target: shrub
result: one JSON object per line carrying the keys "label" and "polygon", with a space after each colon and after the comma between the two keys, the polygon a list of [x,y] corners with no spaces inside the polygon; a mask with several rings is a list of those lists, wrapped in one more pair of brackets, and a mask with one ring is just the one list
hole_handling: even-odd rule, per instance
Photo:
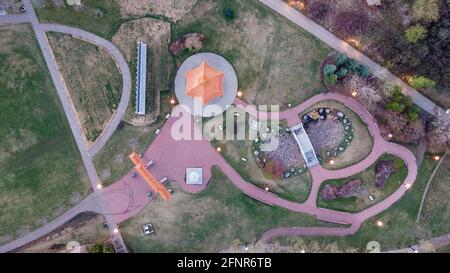
{"label": "shrub", "polygon": [[345,68],[340,68],[336,73],[337,77],[340,79],[344,78],[348,73],[348,70]]}
{"label": "shrub", "polygon": [[348,58],[346,54],[344,53],[338,53],[336,57],[335,62],[338,67],[342,67],[342,66],[346,65],[347,61],[348,63]]}
{"label": "shrub", "polygon": [[413,43],[417,43],[418,41],[423,39],[426,38],[428,32],[426,28],[419,24],[418,25],[412,26],[406,29],[405,32],[405,37],[408,42]]}
{"label": "shrub", "polygon": [[436,84],[436,82],[423,76],[413,76],[408,79],[408,82],[411,86],[412,87],[416,89],[429,88],[434,87]]}
{"label": "shrub", "polygon": [[416,106],[412,107],[407,113],[407,116],[410,121],[416,121],[419,117],[420,109],[417,107]]}
{"label": "shrub", "polygon": [[355,67],[355,72],[358,76],[366,78],[367,77],[370,75],[370,71],[369,70],[365,65],[359,64]]}
{"label": "shrub", "polygon": [[404,164],[402,160],[397,158],[396,160],[395,158],[393,165],[394,163],[394,168],[397,169],[401,168]]}
{"label": "shrub", "polygon": [[351,72],[355,72],[358,66],[359,66],[358,62],[357,62],[353,59],[349,59],[345,64],[344,66],[347,70]]}
{"label": "shrub", "polygon": [[325,65],[323,70],[324,74],[324,75],[328,76],[336,72],[337,68],[335,65],[331,64],[326,64],[328,65]]}
{"label": "shrub", "polygon": [[368,18],[366,14],[362,12],[356,11],[346,11],[337,14],[335,18],[334,25],[336,29],[335,30],[344,36],[353,36],[367,33],[370,27],[370,23]]}
{"label": "shrub", "polygon": [[392,95],[389,101],[386,106],[386,108],[395,112],[401,113],[405,114],[406,118],[410,121],[417,121],[418,117],[419,117],[420,109],[413,104],[411,97],[407,96],[406,96],[401,92],[401,88],[399,86],[395,86],[393,89]]}
{"label": "shrub", "polygon": [[100,243],[96,243],[94,244],[88,248],[88,252],[91,253],[113,253],[113,249],[110,246],[101,244]]}
{"label": "shrub", "polygon": [[330,8],[329,4],[326,2],[312,2],[308,7],[308,12],[310,16],[316,19],[321,20],[325,19],[327,16],[329,12]]}
{"label": "shrub", "polygon": [[412,8],[414,18],[417,20],[421,20],[425,22],[436,22],[438,21],[440,16],[439,13],[439,0],[415,0],[415,1]]}
{"label": "shrub", "polygon": [[338,78],[336,74],[332,74],[330,75],[326,75],[324,79],[326,85],[332,85],[332,86],[336,85]]}
{"label": "shrub", "polygon": [[223,16],[226,21],[233,21],[236,17],[236,12],[234,8],[233,7],[233,3],[230,3],[233,1],[226,0],[224,2],[223,0],[223,5],[222,12]]}

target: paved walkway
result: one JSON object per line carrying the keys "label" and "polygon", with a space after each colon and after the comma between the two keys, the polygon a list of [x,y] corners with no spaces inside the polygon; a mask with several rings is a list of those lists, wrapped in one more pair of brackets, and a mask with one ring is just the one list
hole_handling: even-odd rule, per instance
{"label": "paved walkway", "polygon": [[[152,173],[159,179],[166,175],[171,180],[175,181],[185,190],[189,192],[198,192],[204,189],[211,177],[211,168],[216,165],[224,172],[234,185],[251,197],[267,204],[279,206],[297,212],[307,213],[314,216],[318,219],[325,221],[349,225],[349,228],[279,228],[269,231],[263,235],[262,239],[266,240],[279,235],[309,234],[320,235],[346,235],[355,233],[364,221],[373,217],[388,208],[400,199],[414,183],[417,173],[416,159],[409,150],[401,146],[385,141],[381,136],[375,121],[365,109],[355,101],[345,96],[333,93],[318,95],[308,100],[301,105],[279,114],[294,124],[300,122],[298,113],[320,101],[330,99],[340,101],[360,115],[367,125],[374,138],[374,147],[370,155],[359,163],[340,170],[328,170],[318,165],[310,169],[313,179],[312,189],[308,200],[302,204],[286,200],[245,181],[236,170],[231,167],[209,142],[203,139],[197,140],[173,140],[173,130],[177,131],[177,126],[183,118],[188,118],[191,122],[191,128],[186,129],[196,131],[193,120],[189,113],[184,110],[179,117],[171,116],[143,156],[144,161],[154,160],[155,164],[151,166]],[[323,181],[333,178],[340,178],[347,177],[360,172],[371,166],[386,151],[401,158],[406,162],[408,169],[408,174],[402,186],[391,195],[382,201],[367,209],[357,213],[349,213],[320,208],[316,205],[319,187]],[[119,214],[114,216],[117,222],[121,222],[138,213],[150,200],[143,194],[151,189],[139,177],[133,178],[130,173],[120,180],[118,185],[129,185],[134,194],[132,204],[126,214]],[[205,185],[187,185],[184,181],[186,167],[203,167]],[[247,108],[252,115],[262,116],[267,113],[253,112]],[[247,106],[241,101],[236,99],[236,104],[242,107]],[[117,203],[115,199],[109,199],[111,204]],[[124,205],[129,201],[123,200]]]}
{"label": "paved walkway", "polygon": [[[334,93],[318,95],[295,107],[280,113],[261,113],[237,99],[234,104],[245,108],[250,114],[261,118],[279,115],[281,119],[287,119],[289,127],[300,122],[298,114],[319,101],[331,99],[341,102],[359,114],[368,127],[374,139],[374,147],[369,156],[357,164],[338,170],[326,170],[318,164],[310,169],[313,181],[310,195],[306,202],[302,204],[286,200],[245,181],[205,139],[195,140],[176,140],[172,137],[180,122],[184,118],[189,120],[191,125],[190,131],[199,134],[198,130],[194,125],[193,117],[185,111],[181,111],[181,116],[171,116],[143,156],[145,160],[153,159],[155,163],[151,168],[152,173],[158,178],[165,176],[179,183],[184,190],[191,192],[199,192],[206,187],[211,177],[211,168],[216,165],[224,172],[235,186],[251,197],[265,203],[282,207],[297,212],[308,213],[320,220],[349,225],[343,228],[309,227],[282,227],[267,231],[260,240],[265,241],[277,236],[286,235],[328,235],[342,236],[355,233],[360,227],[362,223],[388,208],[400,199],[414,183],[417,173],[417,166],[415,157],[408,149],[384,140],[374,119],[365,108],[350,98]],[[47,225],[28,235],[0,248],[0,251],[8,251],[30,242],[51,231],[59,224],[66,222],[69,217],[83,211],[92,210],[104,214],[111,229],[116,228],[116,223],[121,222],[139,213],[150,200],[145,193],[151,189],[139,178],[133,178],[130,173],[113,185],[102,190],[96,188],[99,179],[92,162],[91,157],[83,142],[80,127],[76,120],[74,109],[44,33],[50,29],[61,30],[61,26],[39,23],[29,0],[23,0],[28,12],[27,16],[32,25],[58,93],[60,97],[95,192],[76,207]],[[326,180],[347,177],[362,171],[370,166],[386,151],[403,159],[408,167],[408,174],[403,184],[389,197],[369,208],[357,213],[347,213],[317,207],[317,195],[321,183]],[[186,167],[203,167],[205,185],[185,185],[184,180]],[[298,19],[299,13],[290,8],[285,12]],[[280,1],[261,0],[262,2],[279,5]],[[73,31],[81,36],[83,31]],[[349,49],[353,58],[354,52]],[[300,21],[305,20],[304,15]],[[22,18],[13,20],[25,20]]]}
{"label": "paved walkway", "polygon": [[[112,216],[113,215],[105,198],[102,194],[103,190],[96,188],[100,181],[91,158],[92,154],[88,153],[84,134],[82,132],[80,124],[67,87],[59,70],[48,40],[45,32],[52,30],[74,35],[94,41],[98,44],[107,46],[107,50],[115,57],[116,61],[124,58],[119,57],[120,53],[112,44],[90,33],[70,27],[62,26],[51,24],[40,24],[30,0],[22,0],[27,11],[26,14],[6,16],[0,20],[0,23],[30,23],[34,31],[53,82],[58,95],[60,99],[71,129],[78,147],[91,184],[96,194],[95,203],[96,201],[95,211],[102,211],[112,234],[121,245],[125,245],[120,235],[113,232],[118,227]],[[35,240],[41,236],[54,230],[57,225],[66,222],[69,216],[74,216],[83,209],[92,208],[82,202],[72,210],[70,210],[50,223],[31,233],[2,247],[1,251],[10,251]],[[122,118],[120,115],[125,110],[128,103],[129,96],[124,95],[122,97],[119,107],[123,111],[118,111],[111,122],[104,137],[98,145],[102,146],[115,129]],[[125,62],[126,68],[119,63],[122,74],[124,77],[124,85],[130,84],[128,67]],[[126,85],[124,89],[129,89]]]}
{"label": "paved walkway", "polygon": [[346,53],[350,57],[367,66],[373,71],[383,71],[384,79],[392,84],[401,86],[405,94],[411,96],[414,103],[427,112],[433,115],[435,115],[437,107],[433,102],[414,89],[399,78],[378,64],[344,41],[340,39],[330,32],[312,20],[295,9],[290,7],[288,4],[281,0],[258,0],[262,3],[310,33],[337,51]]}

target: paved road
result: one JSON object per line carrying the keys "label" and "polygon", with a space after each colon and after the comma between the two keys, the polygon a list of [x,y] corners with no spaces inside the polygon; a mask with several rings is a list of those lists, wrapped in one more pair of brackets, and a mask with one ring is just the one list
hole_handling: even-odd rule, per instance
{"label": "paved road", "polygon": [[393,74],[385,69],[381,66],[344,41],[340,39],[330,32],[309,18],[288,5],[288,4],[281,0],[258,0],[262,3],[288,19],[300,27],[304,29],[337,51],[346,53],[349,57],[357,60],[367,66],[373,71],[383,71],[384,79],[389,82],[402,87],[404,93],[412,97],[413,102],[428,113],[435,115],[436,111],[439,107],[434,103]]}

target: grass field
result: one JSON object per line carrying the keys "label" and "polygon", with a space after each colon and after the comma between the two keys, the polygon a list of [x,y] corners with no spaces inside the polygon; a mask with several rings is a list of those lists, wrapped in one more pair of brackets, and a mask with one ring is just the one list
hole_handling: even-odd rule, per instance
{"label": "grass field", "polygon": [[120,12],[117,0],[83,0],[82,3],[83,4],[82,8],[69,6],[65,4],[62,6],[58,6],[51,0],[41,0],[45,5],[40,5],[34,4],[35,10],[40,22],[47,22],[56,23],[78,27],[110,40],[120,24]]}
{"label": "grass field", "polygon": [[[184,192],[178,185],[171,185],[176,189],[170,202],[166,202],[156,199],[135,217],[124,223],[121,229],[128,246],[135,252],[216,252],[230,248],[239,240],[241,249],[246,241],[251,245],[268,229],[281,226],[313,226],[325,224],[317,221],[311,216],[300,213],[296,213],[280,208],[266,205],[245,195],[239,190],[233,187],[230,181],[218,169],[214,168],[212,180],[204,191],[195,195]],[[155,234],[147,237],[142,234],[142,224],[152,223],[155,229]]]}
{"label": "grass field", "polygon": [[65,34],[51,32],[47,34],[60,70],[63,76],[69,90],[87,139],[93,142],[100,135],[104,128],[111,118],[113,113],[118,106],[120,101],[122,89],[122,78],[113,58],[109,55],[107,51],[93,44],[73,37]]}
{"label": "grass field", "polygon": [[428,226],[433,234],[442,234],[449,231],[448,227],[450,226],[450,157],[447,155],[446,159],[442,163],[439,168],[430,184],[423,208],[420,223]]}
{"label": "grass field", "polygon": [[165,117],[171,110],[169,102],[171,97],[170,93],[163,92],[161,97],[162,103],[161,114],[154,123],[148,126],[142,127],[133,126],[125,122],[117,129],[101,151],[94,156],[94,164],[103,183],[107,184],[111,184],[129,172],[133,166],[132,162],[128,159],[128,155],[133,151],[143,153],[148,147],[156,136],[155,131],[162,127],[166,119]]}
{"label": "grass field", "polygon": [[[372,219],[367,220],[356,234],[352,236],[342,237],[301,237],[309,244],[320,245],[322,249],[326,249],[329,245],[336,245],[343,251],[366,251],[367,242],[376,241],[381,244],[382,251],[408,247],[406,246],[418,244],[421,240],[426,239],[446,233],[450,232],[450,227],[447,222],[440,223],[440,233],[433,232],[429,223],[423,224],[417,224],[415,221],[424,189],[428,179],[437,163],[429,157],[426,157],[422,163],[419,170],[417,179],[414,185],[404,197],[387,210],[376,216]],[[297,239],[296,237],[282,237],[275,240],[282,245],[287,245]],[[381,228],[376,225],[377,220],[381,220],[385,224]],[[445,200],[449,200],[447,195]]]}
{"label": "grass field", "polygon": [[[401,184],[407,175],[407,167],[401,159],[392,155],[384,155],[379,158],[377,162],[381,160],[401,160],[402,165],[391,175],[386,183],[380,190],[375,187],[375,163],[370,167],[362,172],[347,178],[334,180],[326,180],[321,186],[317,201],[318,201],[317,206],[340,211],[353,212],[357,212],[369,207],[381,201],[398,189]],[[333,200],[325,200],[321,198],[321,193],[325,186],[329,184],[337,186],[341,186],[354,179],[359,179],[362,181],[367,193],[359,197],[341,198],[337,198]],[[374,199],[373,201],[369,199],[369,195],[372,195]]]}
{"label": "grass field", "polygon": [[[172,27],[172,40],[186,33],[199,32],[206,35],[206,40],[201,51],[214,52],[224,56],[235,67],[239,80],[239,87],[244,93],[243,97],[248,103],[263,104],[279,104],[282,109],[286,108],[288,104],[297,105],[306,99],[324,90],[320,80],[320,65],[322,60],[331,51],[328,47],[312,36],[261,4],[255,0],[240,1],[230,0],[229,4],[235,10],[236,18],[232,21],[226,21],[223,16],[222,1],[199,1],[189,16],[185,17]],[[194,52],[185,52],[180,56],[179,61],[183,60]]]}
{"label": "grass field", "polygon": [[354,129],[353,135],[353,139],[343,152],[339,153],[335,159],[334,157],[334,164],[330,164],[325,151],[320,152],[317,148],[318,154],[324,161],[320,163],[327,169],[341,169],[355,164],[367,157],[372,150],[373,144],[373,139],[364,121],[352,110],[347,107],[343,104],[337,101],[327,100],[328,101],[323,101],[311,107],[299,115],[301,117],[305,114],[315,109],[323,107],[338,109],[348,116],[349,120],[352,124],[352,128]]}
{"label": "grass field", "polygon": [[[301,174],[285,179],[275,179],[269,174],[258,166],[253,155],[253,140],[249,138],[249,115],[245,113],[243,109],[236,107],[234,111],[246,116],[244,124],[240,123],[236,120],[236,128],[246,128],[246,136],[245,140],[212,140],[213,145],[222,148],[221,154],[245,180],[256,185],[261,188],[269,187],[270,191],[286,199],[302,203],[307,200],[311,187],[312,179],[310,173],[307,171]],[[205,123],[205,128],[218,128],[219,124],[222,119],[218,116]],[[223,124],[224,135],[230,134],[230,128],[226,126],[225,121]],[[286,121],[282,120],[278,126],[286,128]],[[275,126],[275,124],[268,123],[269,126]],[[206,134],[207,139],[211,138]],[[241,159],[246,158],[246,162]]]}
{"label": "grass field", "polygon": [[2,107],[0,113],[0,244],[4,243],[44,224],[70,208],[86,195],[89,189],[87,176],[65,115],[52,83],[50,76],[31,27],[27,25],[1,25],[0,30],[0,99]]}

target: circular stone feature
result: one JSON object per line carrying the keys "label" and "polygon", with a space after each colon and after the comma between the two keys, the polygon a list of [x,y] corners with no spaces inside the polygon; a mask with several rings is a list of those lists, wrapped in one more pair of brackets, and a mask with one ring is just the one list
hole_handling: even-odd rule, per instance
{"label": "circular stone feature", "polygon": [[329,119],[321,120],[309,124],[306,130],[309,137],[314,148],[318,150],[328,150],[333,148],[339,146],[342,141],[344,134],[344,130],[339,122],[335,120]]}
{"label": "circular stone feature", "polygon": [[[226,59],[219,55],[212,53],[199,53],[187,58],[179,68],[176,75],[174,87],[176,96],[181,106],[185,107],[190,113],[197,116],[212,117],[222,113],[233,103],[237,94],[238,86],[238,81],[236,73],[233,67]],[[202,103],[201,99],[188,95],[187,86],[192,86],[192,82],[188,85],[186,74],[187,73],[192,71],[205,63],[216,72],[223,72],[222,88],[222,92],[215,92],[221,94],[210,100],[203,100],[207,104]],[[202,82],[194,82],[193,84],[196,92],[207,92],[212,89],[217,89],[217,86],[212,87],[212,84],[209,84],[209,80],[205,75]],[[204,84],[205,88],[200,85]]]}

